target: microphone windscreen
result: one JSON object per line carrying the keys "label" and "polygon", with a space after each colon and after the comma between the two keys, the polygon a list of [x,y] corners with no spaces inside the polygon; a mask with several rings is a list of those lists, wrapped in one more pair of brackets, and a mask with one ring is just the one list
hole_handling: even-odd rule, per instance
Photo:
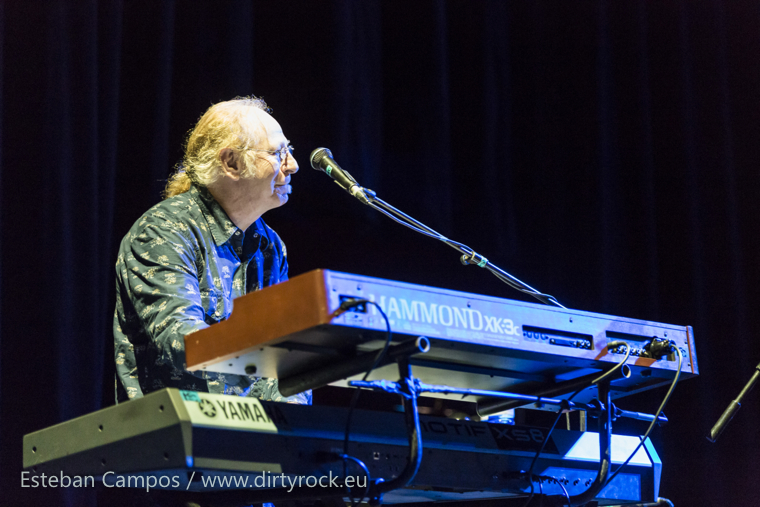
{"label": "microphone windscreen", "polygon": [[324,169],[319,165],[325,157],[332,158],[332,154],[330,150],[326,148],[318,148],[313,150],[310,156],[310,162],[313,169],[323,171]]}

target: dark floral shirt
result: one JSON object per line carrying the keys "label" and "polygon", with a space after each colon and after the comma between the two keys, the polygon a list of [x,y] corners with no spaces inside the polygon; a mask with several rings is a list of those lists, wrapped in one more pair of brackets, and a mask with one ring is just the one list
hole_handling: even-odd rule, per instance
{"label": "dark floral shirt", "polygon": [[285,246],[277,234],[260,218],[245,231],[235,226],[206,188],[194,186],[189,191],[163,201],[146,212],[134,225],[121,243],[116,265],[116,307],[113,326],[117,380],[117,400],[132,399],[165,387],[256,397],[268,400],[310,404],[312,393],[306,392],[286,398],[280,395],[276,379],[208,372],[192,372],[185,370],[184,335],[229,318],[233,308],[233,299],[246,293],[287,280],[287,256]]}

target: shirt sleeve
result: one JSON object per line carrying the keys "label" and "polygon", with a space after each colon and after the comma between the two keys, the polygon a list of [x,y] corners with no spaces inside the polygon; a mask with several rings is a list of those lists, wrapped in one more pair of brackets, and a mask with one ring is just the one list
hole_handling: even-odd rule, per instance
{"label": "shirt sleeve", "polygon": [[[124,311],[120,314],[119,324],[126,335],[133,339],[133,346],[140,346],[133,338],[138,337],[151,342],[158,354],[157,361],[179,370],[185,370],[184,335],[209,326],[204,321],[205,313],[199,288],[199,276],[196,261],[196,244],[182,228],[183,224],[168,222],[162,223],[149,223],[124,239],[117,264],[117,281]],[[202,379],[202,372],[188,372]]]}
{"label": "shirt sleeve", "polygon": [[283,282],[288,280],[288,268],[287,253],[287,249],[284,243],[278,236],[280,251],[281,249],[280,262],[279,282]]}
{"label": "shirt sleeve", "polygon": [[[117,379],[115,393],[115,402],[118,403],[123,400],[119,387],[121,386],[128,400],[142,395],[138,377],[133,345],[123,333],[120,323],[120,316],[123,312],[123,308],[118,289],[116,295],[116,307],[113,321],[115,366]],[[119,261],[116,262],[118,267]]]}

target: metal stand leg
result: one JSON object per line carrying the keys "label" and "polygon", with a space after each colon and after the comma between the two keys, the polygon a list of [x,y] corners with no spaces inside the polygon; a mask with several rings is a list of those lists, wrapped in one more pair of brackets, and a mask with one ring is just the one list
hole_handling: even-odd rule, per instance
{"label": "metal stand leg", "polygon": [[422,459],[422,443],[417,405],[417,388],[413,377],[408,355],[397,358],[400,380],[401,394],[405,415],[405,420],[409,437],[410,453],[405,467],[399,476],[390,481],[375,484],[370,491],[372,503],[382,502],[382,493],[405,487],[413,480],[419,469]]}
{"label": "metal stand leg", "polygon": [[[610,385],[609,380],[605,380],[598,383],[598,400],[600,405],[599,418],[599,422],[600,466],[596,478],[587,490],[579,495],[571,496],[569,504],[574,506],[583,505],[593,500],[597,495],[605,486],[609,473],[611,461],[612,414],[611,406]],[[560,496],[552,496],[548,499],[554,505],[568,505],[567,498]]]}

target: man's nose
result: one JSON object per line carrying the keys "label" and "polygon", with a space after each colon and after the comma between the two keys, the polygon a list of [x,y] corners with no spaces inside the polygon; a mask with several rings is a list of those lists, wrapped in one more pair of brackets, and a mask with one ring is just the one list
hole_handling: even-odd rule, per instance
{"label": "man's nose", "polygon": [[296,160],[292,154],[288,154],[287,159],[286,157],[286,162],[283,166],[282,170],[285,174],[290,175],[295,173],[299,170],[299,166]]}

